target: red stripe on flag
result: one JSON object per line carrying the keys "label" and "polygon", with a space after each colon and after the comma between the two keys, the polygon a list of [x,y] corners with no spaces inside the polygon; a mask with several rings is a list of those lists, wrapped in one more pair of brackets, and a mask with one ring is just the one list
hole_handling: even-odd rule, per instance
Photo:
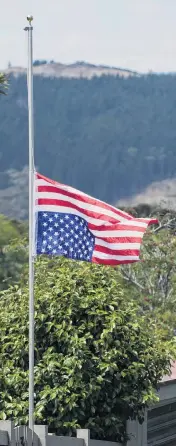
{"label": "red stripe on flag", "polygon": [[37,201],[39,206],[41,205],[45,205],[58,206],[58,213],[59,211],[59,207],[61,212],[63,206],[64,207],[65,207],[74,209],[80,212],[86,216],[99,220],[102,220],[107,221],[112,223],[113,225],[117,223],[116,219],[113,218],[106,215],[102,213],[102,214],[87,210],[83,209],[80,207],[72,203],[66,201],[54,199],[44,198],[38,198],[38,200]]}
{"label": "red stripe on flag", "polygon": [[113,266],[116,266],[122,264],[136,263],[137,260],[119,260],[121,261],[115,260],[110,259],[112,258],[106,259],[100,259],[95,256],[92,257],[92,262],[98,264]]}
{"label": "red stripe on flag", "polygon": [[139,249],[135,249],[129,250],[131,249],[117,250],[111,249],[106,247],[95,244],[94,249],[94,251],[100,252],[108,254],[116,255],[129,256],[139,256]]}
{"label": "red stripe on flag", "polygon": [[[137,243],[141,244],[142,239],[142,235],[141,237],[134,237],[130,236],[126,235],[128,236],[122,237],[108,237],[102,236],[104,237],[98,237],[96,236],[97,239],[101,239],[105,241],[110,244],[113,243]],[[126,233],[128,234],[128,232]]]}
{"label": "red stripe on flag", "polygon": [[120,223],[114,223],[112,227],[112,225],[103,225],[96,227],[98,226],[91,224],[93,223],[88,223],[88,226],[91,231],[97,231],[97,230],[101,232],[106,231],[122,231],[120,230],[127,231],[135,231],[142,232],[142,233],[146,232],[146,227],[143,227],[135,226],[135,219],[134,221],[134,225],[128,225],[128,223],[124,224]]}

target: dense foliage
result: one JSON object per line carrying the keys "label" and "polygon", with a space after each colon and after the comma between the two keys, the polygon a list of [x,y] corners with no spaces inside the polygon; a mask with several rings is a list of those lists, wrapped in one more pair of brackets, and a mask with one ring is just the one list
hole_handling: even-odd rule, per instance
{"label": "dense foliage", "polygon": [[4,216],[0,215],[0,290],[6,289],[10,284],[16,283],[21,279],[21,275],[23,271],[23,267],[27,261],[27,252],[25,244],[23,242],[23,237],[26,236],[26,225],[15,221],[11,221],[7,220]]}
{"label": "dense foliage", "polygon": [[4,74],[2,73],[0,73],[0,94],[5,94],[5,93],[7,86],[7,80]]}
{"label": "dense foliage", "polygon": [[[122,277],[117,269],[58,259],[47,259],[43,258],[38,260],[36,267],[35,295],[35,411],[37,423],[47,423],[50,429],[58,433],[73,433],[77,427],[90,428],[93,438],[119,440],[125,438],[125,420],[129,417],[143,419],[144,408],[156,399],[155,390],[164,373],[170,370],[170,360],[174,350],[173,343],[155,320],[142,312],[139,304],[130,298],[127,291],[122,289]],[[1,365],[0,376],[0,418],[14,418],[18,421],[26,422],[28,410],[28,288],[23,284],[23,288],[16,286],[1,294],[0,303],[0,361]]]}
{"label": "dense foliage", "polygon": [[[54,179],[74,186],[98,198],[115,203],[119,198],[137,193],[153,181],[175,176],[176,164],[175,142],[176,138],[175,113],[176,92],[175,85],[175,75],[145,75],[147,76],[123,78],[110,76],[96,77],[90,80],[82,79],[47,78],[35,75],[34,82],[35,122],[35,141],[36,165],[42,173]],[[23,180],[23,167],[28,164],[28,131],[27,88],[25,75],[10,78],[10,86],[7,97],[1,97],[0,108],[1,160],[1,168],[0,189],[8,189],[5,193],[8,199],[4,200],[4,190],[0,195],[0,207],[3,212],[12,216],[12,212],[18,218],[14,202],[15,186],[13,188],[13,200],[11,201],[10,175],[3,173],[10,169],[22,170],[22,178],[18,173],[19,185]],[[19,192],[18,186],[18,212],[22,211],[21,219],[24,214],[24,198]],[[22,188],[23,195],[27,197],[27,192]]]}
{"label": "dense foliage", "polygon": [[171,329],[176,333],[176,259],[176,211],[161,210],[157,211],[146,205],[142,205],[134,209],[130,209],[131,213],[136,216],[145,217],[150,214],[157,216],[160,222],[158,226],[154,228],[145,235],[141,250],[141,260],[143,261],[133,265],[127,265],[121,269],[124,280],[124,286],[127,285],[130,296],[139,301],[145,310],[154,314],[159,314],[159,320],[170,324]]}

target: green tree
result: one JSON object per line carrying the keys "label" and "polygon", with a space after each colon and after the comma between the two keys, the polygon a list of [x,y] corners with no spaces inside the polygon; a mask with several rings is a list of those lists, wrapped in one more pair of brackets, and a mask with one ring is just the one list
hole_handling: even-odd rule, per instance
{"label": "green tree", "polygon": [[[124,287],[126,287],[132,298],[136,299],[144,310],[156,315],[161,324],[162,320],[165,326],[169,326],[172,332],[176,330],[176,318],[175,314],[176,310],[176,239],[175,235],[176,221],[176,213],[173,211],[163,210],[158,212],[159,225],[146,233],[141,251],[141,259],[142,261],[132,266],[128,265],[122,267],[121,270],[124,281]],[[132,213],[139,217],[138,210],[140,210],[140,217],[143,209],[143,216],[149,215],[151,210],[148,205],[146,210],[144,205],[140,205],[139,209],[132,210]],[[156,216],[157,212],[153,210]]]}
{"label": "green tree", "polygon": [[[85,263],[71,262],[64,259],[47,259],[43,257],[38,260],[36,267],[35,288],[35,412],[37,423],[47,423],[51,430],[61,434],[73,433],[77,427],[90,428],[94,438],[114,440],[119,440],[125,438],[125,419],[138,417],[142,421],[145,407],[156,400],[155,390],[163,375],[170,372],[170,361],[176,352],[172,339],[168,339],[154,320],[141,313],[140,306],[122,290],[120,270]],[[28,288],[15,286],[2,293],[0,300],[0,412],[0,418],[14,418],[19,422],[26,423],[28,414]]]}
{"label": "green tree", "polygon": [[7,80],[4,74],[2,73],[0,73],[0,94],[5,94],[5,91],[7,87]]}
{"label": "green tree", "polygon": [[122,273],[124,278],[129,285],[133,285],[132,289],[134,297],[141,296],[141,299],[146,298],[150,303],[153,309],[159,306],[163,312],[163,308],[172,309],[173,305],[176,305],[176,301],[174,285],[176,274],[176,241],[175,236],[172,235],[169,230],[164,230],[157,234],[153,233],[149,233],[145,236],[143,245],[141,251],[141,257],[142,261],[132,267],[128,265],[122,268]]}
{"label": "green tree", "polygon": [[11,284],[20,280],[21,275],[23,267],[27,260],[27,251],[26,246],[27,244],[23,239],[26,234],[26,229],[25,225],[21,223],[21,224],[15,221],[11,221],[4,217],[5,216],[0,215],[0,290],[7,288]]}

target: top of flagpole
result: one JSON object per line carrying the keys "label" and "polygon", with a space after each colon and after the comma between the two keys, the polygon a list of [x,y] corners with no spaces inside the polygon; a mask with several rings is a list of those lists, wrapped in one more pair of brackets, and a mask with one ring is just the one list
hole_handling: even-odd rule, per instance
{"label": "top of flagpole", "polygon": [[33,18],[33,16],[32,15],[28,15],[27,17],[27,21],[28,21],[30,26],[32,26]]}
{"label": "top of flagpole", "polygon": [[33,20],[33,16],[32,15],[28,15],[27,18],[27,20],[29,24],[29,26],[24,28],[25,31],[28,31],[30,28],[32,30],[33,29],[32,24]]}

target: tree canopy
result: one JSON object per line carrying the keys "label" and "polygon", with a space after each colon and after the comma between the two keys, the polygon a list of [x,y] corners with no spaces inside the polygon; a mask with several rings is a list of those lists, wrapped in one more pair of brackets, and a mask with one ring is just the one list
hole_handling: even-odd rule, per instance
{"label": "tree canopy", "polygon": [[26,243],[23,243],[23,237],[26,237],[26,226],[24,223],[20,223],[16,221],[11,221],[6,218],[2,215],[0,215],[0,290],[7,288],[11,284],[16,283],[20,280],[23,269],[23,267],[27,260],[27,256]]}
{"label": "tree canopy", "polygon": [[[128,286],[128,291],[131,297],[138,300],[145,311],[154,315],[165,325],[170,327],[172,333],[176,334],[176,260],[176,239],[175,235],[176,225],[176,211],[156,210],[154,212],[160,222],[159,226],[148,232],[144,238],[141,250],[141,262],[132,266],[128,265],[121,268],[122,275],[124,279],[124,286]],[[148,206],[141,206],[130,211],[135,215],[142,217],[148,215],[154,211]]]}
{"label": "tree canopy", "polygon": [[7,87],[7,81],[5,75],[2,73],[0,73],[0,94],[5,94],[5,91]]}
{"label": "tree canopy", "polygon": [[[144,407],[156,400],[155,391],[163,375],[170,371],[170,361],[174,354],[175,346],[168,332],[167,336],[155,319],[142,312],[139,303],[129,297],[127,290],[122,290],[122,277],[118,269],[103,267],[61,259],[47,259],[43,257],[37,260],[35,284],[35,412],[37,423],[47,423],[53,431],[61,434],[73,433],[77,427],[90,428],[94,438],[114,440],[119,440],[125,437],[124,421],[129,417],[143,419]],[[0,418],[14,418],[23,423],[27,421],[28,403],[28,289],[26,284],[8,289],[0,295],[0,361],[1,365],[0,376]]]}

